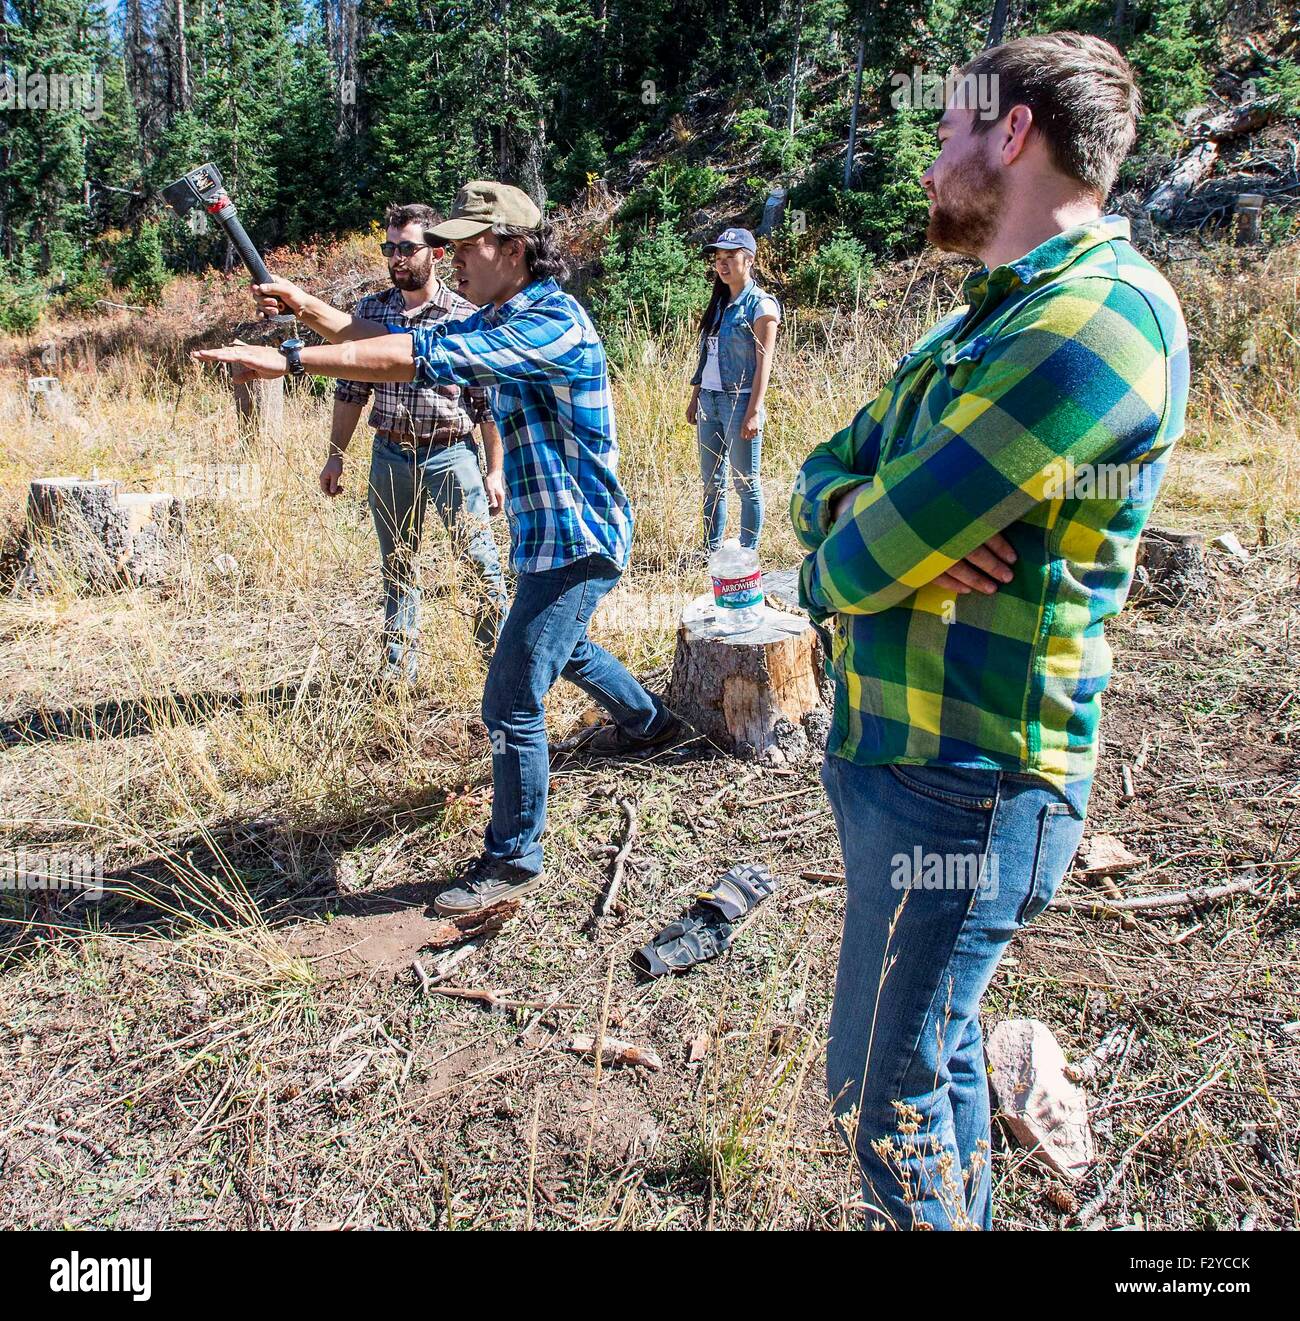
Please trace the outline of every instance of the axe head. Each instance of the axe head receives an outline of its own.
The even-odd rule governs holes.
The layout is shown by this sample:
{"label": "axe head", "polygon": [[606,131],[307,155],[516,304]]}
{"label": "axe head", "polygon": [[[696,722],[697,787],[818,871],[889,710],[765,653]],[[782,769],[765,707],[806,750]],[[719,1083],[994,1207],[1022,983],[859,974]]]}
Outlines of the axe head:
{"label": "axe head", "polygon": [[226,196],[220,174],[215,164],[207,163],[187,173],[163,189],[162,196],[178,215],[183,217],[196,207],[207,209],[216,205]]}

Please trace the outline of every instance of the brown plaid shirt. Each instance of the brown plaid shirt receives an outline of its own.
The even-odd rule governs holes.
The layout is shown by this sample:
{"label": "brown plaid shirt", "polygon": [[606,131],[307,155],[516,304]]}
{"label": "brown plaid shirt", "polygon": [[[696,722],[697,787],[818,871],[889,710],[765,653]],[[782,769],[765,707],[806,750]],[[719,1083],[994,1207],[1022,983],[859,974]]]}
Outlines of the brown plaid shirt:
{"label": "brown plaid shirt", "polygon": [[[373,429],[414,437],[420,442],[452,440],[468,434],[478,423],[491,418],[487,389],[471,388],[464,390],[454,385],[425,386],[416,382],[386,382],[378,383],[338,380],[334,397],[339,402],[363,405],[373,397],[373,404],[368,421]],[[430,301],[409,314],[397,287],[361,298],[353,313],[356,318],[380,322],[402,330],[432,325],[451,318],[464,318],[477,309],[439,282]]]}

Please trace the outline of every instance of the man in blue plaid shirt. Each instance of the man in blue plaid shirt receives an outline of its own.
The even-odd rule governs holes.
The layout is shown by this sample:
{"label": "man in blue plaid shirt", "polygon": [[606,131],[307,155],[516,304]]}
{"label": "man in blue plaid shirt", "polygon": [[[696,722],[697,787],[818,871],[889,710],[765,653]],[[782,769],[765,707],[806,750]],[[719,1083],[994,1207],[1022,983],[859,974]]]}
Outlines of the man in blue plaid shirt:
{"label": "man in blue plaid shirt", "polygon": [[494,796],[484,851],[434,903],[449,916],[471,912],[535,889],[543,880],[541,842],[550,772],[542,702],[561,674],[609,710],[616,722],[587,743],[588,750],[609,755],[653,750],[680,737],[682,723],[615,658],[587,638],[587,626],[599,601],[616,583],[628,560],[634,519],[616,474],[618,449],[604,348],[583,307],[558,287],[568,270],[550,229],[528,195],[508,185],[478,180],[459,191],[449,220],[428,231],[428,242],[452,244],[456,292],[480,308],[468,318],[410,329],[354,319],[282,280],[257,287],[264,313],[288,308],[332,343],[303,349],[239,346],[198,352],[197,358],[234,364],[237,379],[302,371],[348,379],[487,387],[503,443],[516,589],[487,677],[482,709],[493,747]]}

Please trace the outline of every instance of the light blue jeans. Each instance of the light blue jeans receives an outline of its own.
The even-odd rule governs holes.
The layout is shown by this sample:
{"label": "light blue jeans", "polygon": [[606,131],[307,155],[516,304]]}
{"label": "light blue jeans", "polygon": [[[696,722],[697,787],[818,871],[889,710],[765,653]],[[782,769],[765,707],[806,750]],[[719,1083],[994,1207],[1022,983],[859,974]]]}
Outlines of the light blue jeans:
{"label": "light blue jeans", "polygon": [[467,554],[483,584],[474,611],[474,637],[485,653],[494,646],[508,599],[498,552],[490,530],[488,504],[476,448],[467,441],[421,452],[419,457],[376,435],[372,451],[368,498],[381,550],[385,594],[384,633],[385,667],[393,678],[415,679],[420,597],[415,563],[422,539],[426,508],[431,499],[458,552]]}
{"label": "light blue jeans", "polygon": [[698,398],[697,427],[700,467],[704,493],[703,506],[704,536],[710,552],[720,546],[724,538],[727,514],[727,486],[729,472],[741,504],[740,540],[743,547],[752,548],[757,545],[764,518],[763,494],[759,474],[763,426],[750,441],[741,438],[741,428],[750,400],[750,392],[734,393],[701,389]]}
{"label": "light blue jeans", "polygon": [[[981,998],[1013,934],[1047,907],[1073,856],[1084,826],[1064,800],[1041,778],[990,770],[908,765],[863,766],[829,754],[821,772],[836,820],[845,864],[847,901],[827,1054],[827,1083],[839,1124],[858,1157],[870,1227],[991,1228],[990,1103],[979,1012]],[[876,1147],[882,1140],[891,1147],[883,1157]]]}

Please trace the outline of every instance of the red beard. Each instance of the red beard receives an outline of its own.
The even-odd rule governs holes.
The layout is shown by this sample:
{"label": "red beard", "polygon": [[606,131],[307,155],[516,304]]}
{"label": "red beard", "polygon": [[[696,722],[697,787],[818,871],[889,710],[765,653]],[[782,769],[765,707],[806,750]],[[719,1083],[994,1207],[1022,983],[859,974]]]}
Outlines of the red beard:
{"label": "red beard", "polygon": [[996,231],[1003,199],[1003,186],[1000,174],[979,157],[973,156],[948,174],[944,182],[942,199],[936,198],[927,227],[927,240],[941,250],[976,256]]}

